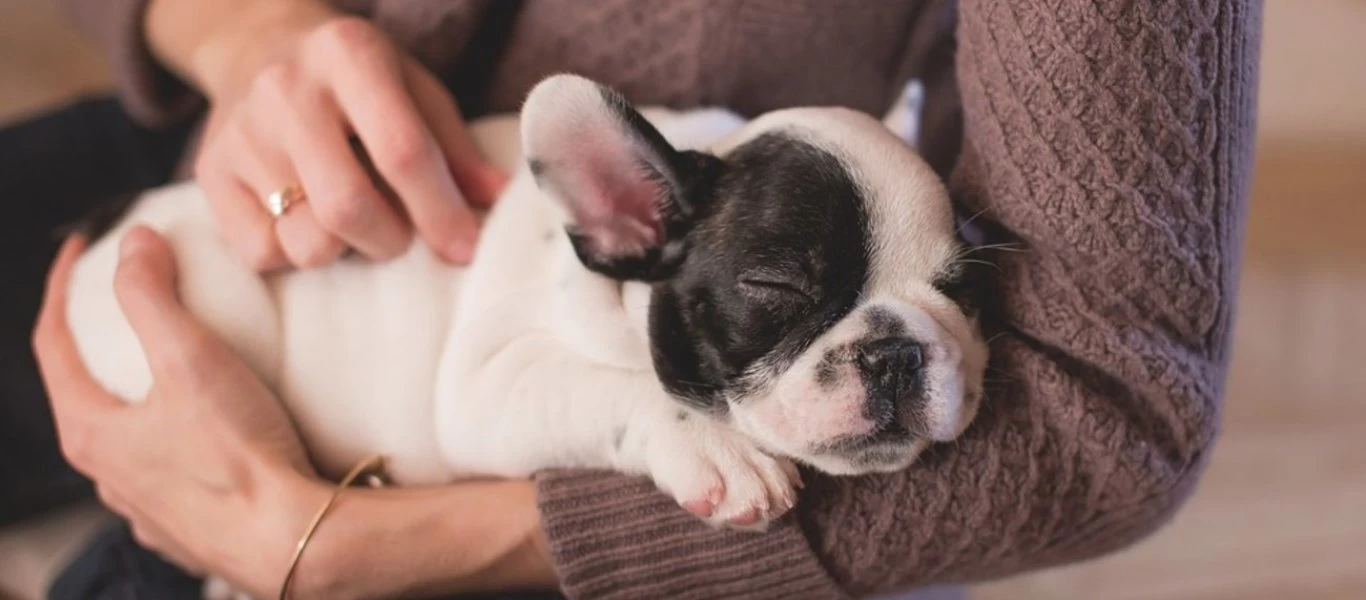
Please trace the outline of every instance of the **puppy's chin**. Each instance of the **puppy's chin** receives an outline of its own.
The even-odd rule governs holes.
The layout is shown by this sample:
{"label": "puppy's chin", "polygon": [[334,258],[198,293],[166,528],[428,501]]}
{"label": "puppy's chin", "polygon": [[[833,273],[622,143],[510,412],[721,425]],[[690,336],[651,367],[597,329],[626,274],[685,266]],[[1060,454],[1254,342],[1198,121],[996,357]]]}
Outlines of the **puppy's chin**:
{"label": "puppy's chin", "polygon": [[837,476],[853,476],[881,472],[898,472],[910,467],[930,444],[927,440],[917,439],[902,442],[886,443],[860,450],[815,452],[804,456],[794,456],[793,459],[806,464],[822,472]]}
{"label": "puppy's chin", "polygon": [[965,394],[955,389],[930,397],[913,417],[881,428],[866,418],[862,406],[868,401],[863,389],[851,382],[847,385],[837,385],[819,394],[814,392],[785,397],[776,393],[749,397],[728,406],[731,424],[772,453],[787,457],[831,475],[857,475],[879,472],[895,472],[909,467],[934,443],[954,441],[967,429],[979,410],[980,391],[975,387]]}
{"label": "puppy's chin", "polygon": [[731,406],[731,424],[771,453],[786,457],[827,474],[838,476],[853,476],[879,472],[893,472],[905,469],[914,464],[923,451],[932,444],[932,440],[907,432],[866,435],[853,433],[839,436],[833,441],[827,438],[819,442],[799,441],[798,437],[786,432],[791,424],[770,423],[765,419],[773,414],[749,409],[754,407]]}

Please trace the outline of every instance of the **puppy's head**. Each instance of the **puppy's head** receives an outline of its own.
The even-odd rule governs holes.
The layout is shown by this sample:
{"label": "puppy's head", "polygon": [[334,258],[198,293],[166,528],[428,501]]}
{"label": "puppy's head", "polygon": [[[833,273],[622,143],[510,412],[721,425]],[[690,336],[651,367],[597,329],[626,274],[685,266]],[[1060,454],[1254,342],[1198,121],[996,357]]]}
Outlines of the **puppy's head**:
{"label": "puppy's head", "polygon": [[619,95],[582,78],[561,75],[542,82],[530,94],[522,112],[523,151],[541,189],[564,209],[570,241],[585,267],[612,278],[652,282],[649,330],[655,368],[666,389],[682,403],[727,420],[771,450],[837,475],[903,469],[930,443],[955,439],[974,417],[981,401],[986,349],[977,328],[951,207],[945,188],[918,155],[874,118],[845,109],[811,108],[776,111],[750,122],[704,152],[678,149]]}

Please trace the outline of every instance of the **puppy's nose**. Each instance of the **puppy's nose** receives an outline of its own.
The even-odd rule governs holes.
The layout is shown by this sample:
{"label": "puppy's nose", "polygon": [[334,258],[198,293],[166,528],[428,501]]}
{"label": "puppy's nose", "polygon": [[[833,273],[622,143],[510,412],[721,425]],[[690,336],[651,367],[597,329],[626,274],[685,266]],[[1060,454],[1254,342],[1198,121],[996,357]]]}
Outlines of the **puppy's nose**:
{"label": "puppy's nose", "polygon": [[864,381],[867,397],[866,411],[868,416],[880,430],[891,426],[899,421],[899,415],[909,410],[914,412],[915,405],[922,401],[920,390],[923,358],[921,345],[914,340],[898,337],[879,339],[864,343],[859,349],[856,360],[859,371]]}
{"label": "puppy's nose", "polygon": [[865,376],[879,376],[887,374],[897,374],[920,369],[922,359],[920,344],[908,338],[885,338],[864,343],[860,348],[857,357],[860,370]]}

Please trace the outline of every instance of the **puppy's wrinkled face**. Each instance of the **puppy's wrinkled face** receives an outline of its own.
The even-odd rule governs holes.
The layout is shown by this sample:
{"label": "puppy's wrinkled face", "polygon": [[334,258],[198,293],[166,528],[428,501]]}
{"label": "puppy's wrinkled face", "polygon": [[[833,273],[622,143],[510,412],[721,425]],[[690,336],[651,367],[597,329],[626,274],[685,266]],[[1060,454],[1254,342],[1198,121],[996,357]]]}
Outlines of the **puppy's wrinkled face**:
{"label": "puppy's wrinkled face", "polygon": [[929,443],[955,439],[974,417],[981,401],[986,349],[977,330],[948,195],[936,176],[906,144],[871,117],[841,109],[795,109],[770,113],[742,127],[705,153],[678,149],[614,93],[575,76],[557,76],[534,89],[523,112],[523,148],[542,189],[566,208],[570,239],[586,267],[617,279],[653,282],[649,333],[657,374],[669,393],[693,408],[726,419],[771,450],[837,475],[904,469]]}

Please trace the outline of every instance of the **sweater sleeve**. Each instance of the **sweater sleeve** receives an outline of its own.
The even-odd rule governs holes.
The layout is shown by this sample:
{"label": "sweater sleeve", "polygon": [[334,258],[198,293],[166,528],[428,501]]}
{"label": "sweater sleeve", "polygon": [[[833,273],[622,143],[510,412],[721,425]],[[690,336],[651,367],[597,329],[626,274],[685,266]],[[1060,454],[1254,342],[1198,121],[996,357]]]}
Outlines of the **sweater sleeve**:
{"label": "sweater sleeve", "polygon": [[152,55],[143,32],[145,11],[149,0],[60,0],[71,22],[105,57],[114,73],[118,96],[129,115],[138,122],[148,127],[160,127],[178,123],[196,114],[205,105],[202,96],[157,62]]}
{"label": "sweater sleeve", "polygon": [[547,473],[539,479],[546,533],[566,592],[574,598],[844,597],[987,579],[1090,558],[1130,545],[1163,525],[1193,490],[1215,437],[1224,383],[1251,157],[1261,14],[1256,0],[1002,2],[998,0],[960,0],[956,68],[963,109],[963,145],[949,184],[958,202],[1021,248],[1000,257],[999,290],[984,317],[993,337],[988,399],[977,421],[957,444],[928,452],[920,463],[899,474],[849,478],[809,477],[796,515],[762,536],[717,532],[692,521],[645,482],[603,473]]}
{"label": "sweater sleeve", "polygon": [[[144,31],[145,12],[150,0],[60,0],[72,24],[105,55],[115,74],[118,95],[129,115],[143,125],[155,127],[181,122],[196,115],[206,104],[200,93],[160,64],[150,51]],[[441,3],[418,3],[415,10],[413,4],[399,0],[326,0],[341,11],[372,19],[401,47],[406,49],[429,69],[439,74],[454,63],[470,41],[489,4],[489,0],[465,0]]]}

